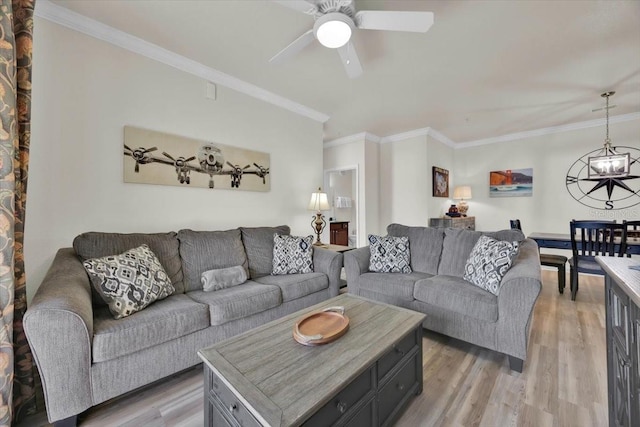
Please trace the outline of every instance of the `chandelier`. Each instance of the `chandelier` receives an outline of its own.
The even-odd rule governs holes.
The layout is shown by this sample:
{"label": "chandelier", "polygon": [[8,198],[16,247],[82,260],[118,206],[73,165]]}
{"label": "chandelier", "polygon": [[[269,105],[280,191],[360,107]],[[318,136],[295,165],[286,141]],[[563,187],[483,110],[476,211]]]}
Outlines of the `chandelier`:
{"label": "chandelier", "polygon": [[609,91],[600,95],[606,99],[606,136],[603,149],[601,150],[600,155],[588,158],[588,178],[609,178],[624,177],[629,175],[630,165],[630,153],[619,154],[612,148],[609,133],[609,109],[614,107],[609,107],[609,97],[614,95],[615,91]]}

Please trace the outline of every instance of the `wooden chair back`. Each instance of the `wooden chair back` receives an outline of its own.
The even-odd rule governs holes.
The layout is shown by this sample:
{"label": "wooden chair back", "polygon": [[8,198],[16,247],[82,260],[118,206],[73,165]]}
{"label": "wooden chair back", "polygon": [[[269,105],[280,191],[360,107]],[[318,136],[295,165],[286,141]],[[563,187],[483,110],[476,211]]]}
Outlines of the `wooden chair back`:
{"label": "wooden chair back", "polygon": [[[626,235],[623,229],[623,224],[612,221],[572,220],[570,223],[570,231],[572,250],[574,259],[581,259],[592,260],[597,256],[613,256],[620,255],[621,251],[616,251],[615,247],[616,243],[620,244],[619,248],[622,249],[624,239]],[[622,236],[619,242],[617,236]]]}
{"label": "wooden chair back", "polygon": [[620,249],[620,256],[624,256],[631,257],[631,254],[627,253],[627,246],[629,240],[640,241],[640,220],[627,221],[625,219],[622,224],[623,228],[622,233],[623,233],[622,238]]}

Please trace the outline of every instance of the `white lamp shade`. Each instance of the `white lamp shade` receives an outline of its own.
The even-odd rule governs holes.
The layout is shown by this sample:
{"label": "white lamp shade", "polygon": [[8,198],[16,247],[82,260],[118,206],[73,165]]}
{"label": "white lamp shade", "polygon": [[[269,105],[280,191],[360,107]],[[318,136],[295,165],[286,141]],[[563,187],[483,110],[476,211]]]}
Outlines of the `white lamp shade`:
{"label": "white lamp shade", "polygon": [[455,199],[465,199],[467,200],[472,198],[471,187],[469,186],[458,186],[454,188],[454,192],[453,197]]}
{"label": "white lamp shade", "polygon": [[322,192],[313,192],[309,203],[308,210],[317,211],[329,210],[330,206],[328,202],[327,194]]}

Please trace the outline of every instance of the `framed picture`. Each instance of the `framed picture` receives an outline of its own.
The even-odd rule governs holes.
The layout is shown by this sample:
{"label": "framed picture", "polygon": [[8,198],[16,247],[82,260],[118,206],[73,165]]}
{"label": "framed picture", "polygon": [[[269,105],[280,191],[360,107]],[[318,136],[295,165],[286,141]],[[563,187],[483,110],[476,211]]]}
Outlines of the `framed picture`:
{"label": "framed picture", "polygon": [[449,171],[445,169],[433,166],[432,169],[432,183],[433,187],[432,196],[435,197],[440,197],[449,198]]}
{"label": "framed picture", "polygon": [[494,171],[490,171],[490,197],[523,197],[532,196],[533,186],[533,168],[517,169]]}

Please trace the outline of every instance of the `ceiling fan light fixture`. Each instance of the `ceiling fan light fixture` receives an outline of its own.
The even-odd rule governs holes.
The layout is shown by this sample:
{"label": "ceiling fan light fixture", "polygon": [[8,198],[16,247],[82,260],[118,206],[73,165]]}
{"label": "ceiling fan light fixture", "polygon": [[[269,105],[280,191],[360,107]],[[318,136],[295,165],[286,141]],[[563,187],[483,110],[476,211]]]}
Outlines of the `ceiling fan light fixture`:
{"label": "ceiling fan light fixture", "polygon": [[330,48],[339,48],[348,43],[355,27],[352,19],[348,16],[344,14],[335,12],[337,13],[328,13],[317,19],[314,25],[314,34],[318,41],[324,46]]}

